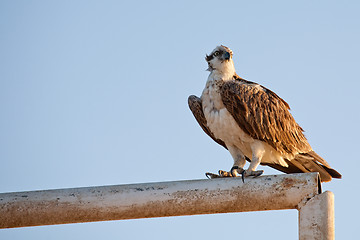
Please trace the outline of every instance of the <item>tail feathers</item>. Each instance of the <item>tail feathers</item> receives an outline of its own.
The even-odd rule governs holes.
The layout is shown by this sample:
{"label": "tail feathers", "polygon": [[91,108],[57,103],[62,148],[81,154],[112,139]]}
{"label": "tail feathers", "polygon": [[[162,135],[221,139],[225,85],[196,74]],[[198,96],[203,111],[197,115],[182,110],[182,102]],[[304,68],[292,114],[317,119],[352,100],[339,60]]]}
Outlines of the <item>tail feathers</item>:
{"label": "tail feathers", "polygon": [[340,173],[333,169],[325,166],[321,166],[334,178],[336,178],[341,179],[342,177],[342,175]]}
{"label": "tail feathers", "polygon": [[294,160],[298,162],[305,167],[308,171],[313,172],[319,172],[320,174],[321,180],[322,182],[326,182],[331,181],[332,178],[341,178],[342,176],[341,174],[334,169],[332,169],[328,163],[321,157],[316,153],[313,151],[311,151],[307,153],[298,154],[295,158]]}
{"label": "tail feathers", "polygon": [[290,160],[286,160],[288,167],[283,166],[274,164],[265,164],[283,172],[288,173],[314,172],[319,172],[321,180],[321,182],[329,182],[333,178],[340,178],[342,177],[340,173],[330,167],[326,161],[313,151],[307,153],[303,153],[296,155],[294,159]]}
{"label": "tail feathers", "polygon": [[332,178],[330,174],[324,169],[322,164],[318,163],[317,159],[316,159],[311,156],[307,154],[298,154],[291,162],[295,164],[293,165],[298,165],[302,166],[305,170],[307,172],[319,172],[321,181],[324,182],[332,181],[331,180]]}

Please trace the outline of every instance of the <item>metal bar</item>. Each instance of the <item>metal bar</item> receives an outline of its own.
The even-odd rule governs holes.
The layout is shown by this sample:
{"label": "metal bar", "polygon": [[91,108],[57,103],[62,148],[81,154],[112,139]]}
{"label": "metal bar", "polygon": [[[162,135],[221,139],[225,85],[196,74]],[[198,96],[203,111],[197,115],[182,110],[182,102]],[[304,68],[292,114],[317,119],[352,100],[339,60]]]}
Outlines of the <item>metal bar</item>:
{"label": "metal bar", "polygon": [[4,193],[0,194],[0,228],[8,228],[72,223],[144,218],[174,216],[204,214],[287,209],[297,209],[298,203],[305,199],[311,198],[317,194],[320,187],[318,183],[318,173],[307,173],[305,174],[289,174],[262,176],[255,178],[246,178],[244,184],[240,178],[224,178],[208,180],[197,180],[136,184],[64,189],[26,192]]}
{"label": "metal bar", "polygon": [[334,213],[334,193],[327,191],[323,193],[315,196],[305,203],[299,210],[299,239],[302,240],[316,239],[329,240],[335,240]]}

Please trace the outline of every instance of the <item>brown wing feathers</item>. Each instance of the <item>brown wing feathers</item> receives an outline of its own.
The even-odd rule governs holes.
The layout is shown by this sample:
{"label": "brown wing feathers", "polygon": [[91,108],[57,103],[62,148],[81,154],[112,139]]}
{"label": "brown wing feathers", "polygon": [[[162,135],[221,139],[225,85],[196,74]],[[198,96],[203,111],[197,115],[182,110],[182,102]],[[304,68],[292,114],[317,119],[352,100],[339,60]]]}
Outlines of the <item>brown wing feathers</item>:
{"label": "brown wing feathers", "polygon": [[247,81],[238,80],[224,83],[221,90],[222,99],[225,106],[234,118],[242,130],[254,138],[264,141],[281,153],[294,155],[299,152],[309,152],[311,148],[306,139],[301,128],[295,121],[289,112],[289,107],[287,103],[271,91],[257,84]]}

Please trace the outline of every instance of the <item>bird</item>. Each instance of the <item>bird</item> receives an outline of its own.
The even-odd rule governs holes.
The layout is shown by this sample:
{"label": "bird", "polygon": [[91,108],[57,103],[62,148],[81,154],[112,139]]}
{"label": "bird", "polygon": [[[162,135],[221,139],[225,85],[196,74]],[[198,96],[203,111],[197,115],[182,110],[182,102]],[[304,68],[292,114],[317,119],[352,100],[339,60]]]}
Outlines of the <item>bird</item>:
{"label": "bird", "polygon": [[[238,76],[235,70],[232,50],[224,45],[219,45],[210,54],[205,57],[210,72],[204,89],[200,98],[194,95],[188,96],[188,105],[198,123],[205,133],[215,141],[229,151],[234,161],[232,168],[228,171],[219,170],[219,177],[242,177],[243,181],[245,177],[251,176],[256,177],[262,175],[264,170],[256,170],[260,164],[271,167],[285,173],[319,172],[321,182],[328,182],[335,178],[342,178],[341,174],[334,169],[312,149],[305,136],[304,131],[295,120],[291,114],[289,104],[274,92],[259,84],[245,79]],[[244,170],[247,160],[250,164],[248,168]],[[206,173],[207,176],[214,177],[216,174]]]}

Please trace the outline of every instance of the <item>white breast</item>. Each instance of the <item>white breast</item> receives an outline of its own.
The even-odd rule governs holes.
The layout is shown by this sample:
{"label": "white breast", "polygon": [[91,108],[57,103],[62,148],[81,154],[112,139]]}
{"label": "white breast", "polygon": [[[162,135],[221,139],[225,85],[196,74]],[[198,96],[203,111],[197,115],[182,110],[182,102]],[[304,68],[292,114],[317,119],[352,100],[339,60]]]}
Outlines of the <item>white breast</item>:
{"label": "white breast", "polygon": [[220,93],[220,86],[221,81],[215,80],[210,76],[207,82],[201,98],[202,100],[203,111],[209,128],[216,138],[223,140],[227,146],[231,145],[236,146],[241,149],[244,154],[251,157],[251,149],[250,145],[254,140],[241,129],[236,122],[232,116],[227,110],[223,104]]}

